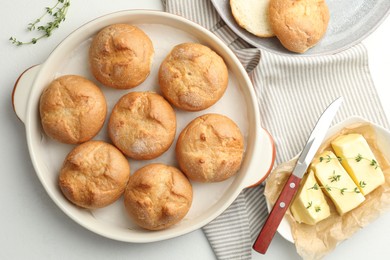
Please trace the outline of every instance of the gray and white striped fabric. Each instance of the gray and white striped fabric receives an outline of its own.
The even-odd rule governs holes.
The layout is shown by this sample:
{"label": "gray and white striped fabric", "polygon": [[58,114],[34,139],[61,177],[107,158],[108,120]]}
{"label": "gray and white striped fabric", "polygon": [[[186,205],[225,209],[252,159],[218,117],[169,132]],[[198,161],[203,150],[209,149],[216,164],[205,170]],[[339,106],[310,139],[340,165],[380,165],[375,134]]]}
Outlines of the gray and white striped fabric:
{"label": "gray and white striped fabric", "polygon": [[[305,143],[306,139],[319,116],[331,101],[342,95],[345,101],[337,116],[335,121],[341,121],[353,115],[361,116],[387,128],[389,126],[370,75],[366,50],[361,44],[338,54],[318,57],[286,56],[274,54],[262,49],[256,49],[247,44],[231,31],[221,19],[209,0],[163,0],[166,11],[183,16],[203,26],[216,34],[236,53],[252,79],[258,99],[259,109],[261,114],[262,126],[269,131],[274,138],[277,149],[276,164],[289,160],[299,152]],[[268,214],[263,194],[264,186],[243,190],[236,200],[223,214],[206,226],[203,229],[218,259],[251,259],[251,247],[259,232]]]}

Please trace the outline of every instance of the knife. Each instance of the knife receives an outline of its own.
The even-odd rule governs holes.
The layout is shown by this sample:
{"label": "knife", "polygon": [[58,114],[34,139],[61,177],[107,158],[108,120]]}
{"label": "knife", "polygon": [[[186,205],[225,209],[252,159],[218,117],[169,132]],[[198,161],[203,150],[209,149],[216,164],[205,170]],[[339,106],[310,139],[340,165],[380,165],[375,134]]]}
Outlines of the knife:
{"label": "knife", "polygon": [[253,246],[254,250],[260,253],[265,254],[275,234],[278,227],[294,196],[298,189],[300,182],[308,167],[315,155],[324,138],[333,119],[343,101],[343,97],[339,97],[331,103],[323,113],[317,122],[308,139],[305,146],[300,155],[292,173],[283,188],[275,204],[268,217]]}

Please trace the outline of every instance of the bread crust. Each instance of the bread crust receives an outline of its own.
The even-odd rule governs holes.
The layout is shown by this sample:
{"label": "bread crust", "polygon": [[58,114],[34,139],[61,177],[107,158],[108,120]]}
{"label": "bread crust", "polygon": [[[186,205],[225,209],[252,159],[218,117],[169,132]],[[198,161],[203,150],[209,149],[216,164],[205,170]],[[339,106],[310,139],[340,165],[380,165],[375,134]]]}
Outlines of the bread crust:
{"label": "bread crust", "polygon": [[131,158],[139,160],[146,160],[156,158],[169,149],[174,140],[176,131],[176,116],[174,110],[166,100],[161,96],[152,92],[132,92],[122,96],[113,109],[108,124],[108,130],[109,136],[113,143],[117,147],[126,155]]}
{"label": "bread crust", "polygon": [[176,155],[180,168],[189,179],[200,182],[217,182],[225,180],[236,174],[240,167],[243,158],[244,148],[244,139],[237,125],[232,120],[225,116],[217,114],[207,114],[197,118],[190,122],[180,134],[176,146]]}
{"label": "bread crust", "polygon": [[100,89],[92,82],[83,77],[76,75],[65,75],[54,80],[41,94],[39,108],[42,126],[46,134],[56,140],[63,143],[74,144],[82,143],[91,139],[99,132],[103,125],[107,114],[107,105],[104,95]]}
{"label": "bread crust", "polygon": [[271,0],[269,6],[269,20],[273,31],[284,47],[293,52],[299,53],[303,53],[318,43],[326,32],[330,17],[328,8],[326,2],[322,0]]}
{"label": "bread crust", "polygon": [[131,176],[126,189],[124,199],[125,208],[129,216],[140,226],[146,229],[153,230],[158,230],[165,229],[177,223],[185,217],[191,206],[193,195],[191,184],[182,172],[178,169],[174,167],[162,164],[150,164],[138,170]]}
{"label": "bread crust", "polygon": [[148,76],[150,72],[154,53],[153,45],[149,37],[140,29],[134,26],[126,24],[113,24],[103,29],[94,37],[89,50],[89,62],[91,71],[97,80],[109,87],[120,89],[129,89],[137,86],[143,82]]}
{"label": "bread crust", "polygon": [[183,43],[174,47],[161,64],[159,71],[159,82],[160,88],[165,98],[173,105],[181,109],[189,111],[199,111],[208,108],[217,102],[223,96],[228,84],[228,71],[226,65],[221,57],[216,53],[206,46],[196,43]]}
{"label": "bread crust", "polygon": [[59,186],[65,197],[70,201],[76,205],[84,208],[91,209],[102,208],[116,201],[123,193],[127,184],[130,174],[130,166],[126,158],[118,149],[111,145],[102,141],[90,141],[75,147],[67,156],[60,171],[59,180]]}

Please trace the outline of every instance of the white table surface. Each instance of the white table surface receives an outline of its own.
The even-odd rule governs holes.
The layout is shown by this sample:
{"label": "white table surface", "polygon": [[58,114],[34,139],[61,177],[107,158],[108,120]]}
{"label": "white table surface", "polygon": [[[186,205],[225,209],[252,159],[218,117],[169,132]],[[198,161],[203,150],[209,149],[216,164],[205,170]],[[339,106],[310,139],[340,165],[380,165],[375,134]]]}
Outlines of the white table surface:
{"label": "white table surface", "polygon": [[[1,165],[0,198],[0,259],[212,259],[216,258],[203,232],[199,230],[183,236],[165,241],[147,244],[133,244],[114,241],[95,234],[81,227],[64,214],[50,199],[37,177],[32,166],[27,148],[24,125],[15,115],[12,108],[11,97],[14,82],[21,72],[32,65],[43,63],[50,53],[61,40],[75,29],[93,18],[115,11],[127,9],[151,9],[162,10],[161,0],[134,1],[136,0],[94,1],[90,0],[72,1],[65,23],[48,39],[44,39],[36,45],[15,47],[7,41],[10,36],[18,36],[22,38],[27,35],[25,29],[27,24],[39,16],[45,7],[54,4],[54,0],[31,1],[13,0],[2,2],[0,10],[1,31],[0,36],[0,105],[0,154]],[[326,259],[388,259],[390,232],[390,211],[340,245]],[[363,41],[368,49],[370,69],[388,118],[390,118],[390,50],[388,46],[390,38],[390,17],[376,31]],[[265,257],[253,251],[253,259],[299,259],[294,246],[276,235]]]}

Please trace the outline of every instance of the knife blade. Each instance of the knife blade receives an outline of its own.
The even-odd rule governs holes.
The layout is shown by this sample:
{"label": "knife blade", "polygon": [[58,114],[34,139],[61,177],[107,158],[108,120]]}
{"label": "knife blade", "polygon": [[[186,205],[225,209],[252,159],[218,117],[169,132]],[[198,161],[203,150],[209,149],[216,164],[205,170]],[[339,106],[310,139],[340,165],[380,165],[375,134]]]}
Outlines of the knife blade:
{"label": "knife blade", "polygon": [[265,254],[275,234],[278,227],[294,196],[298,189],[300,182],[308,167],[313,159],[325,136],[332,121],[343,101],[343,97],[339,97],[330,104],[321,115],[311,133],[300,155],[292,173],[283,188],[277,200],[255,242],[253,245],[254,250],[260,253]]}

